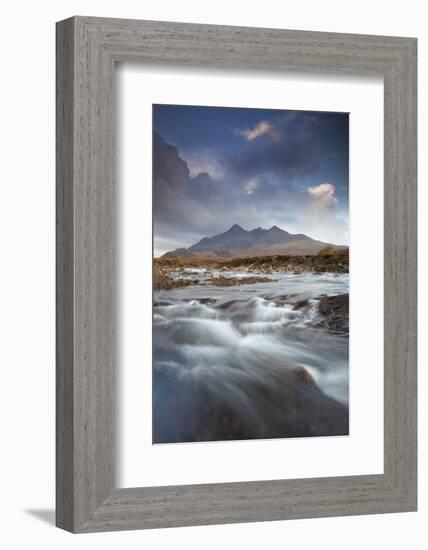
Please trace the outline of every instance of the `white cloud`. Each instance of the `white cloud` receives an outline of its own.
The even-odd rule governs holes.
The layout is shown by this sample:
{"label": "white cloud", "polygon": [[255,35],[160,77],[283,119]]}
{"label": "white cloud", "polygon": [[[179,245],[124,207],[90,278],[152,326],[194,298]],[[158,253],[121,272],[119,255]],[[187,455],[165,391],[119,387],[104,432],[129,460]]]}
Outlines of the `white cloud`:
{"label": "white cloud", "polygon": [[251,194],[257,189],[258,185],[258,181],[255,179],[250,179],[244,186],[244,190],[245,190],[247,194]]}
{"label": "white cloud", "polygon": [[274,139],[276,139],[279,137],[277,132],[274,128],[272,124],[267,121],[261,121],[252,129],[245,129],[243,130],[239,129],[235,129],[235,134],[244,137],[248,141],[252,141],[263,135],[268,134]]}
{"label": "white cloud", "polygon": [[300,213],[299,224],[301,228],[300,231],[324,242],[336,244],[348,244],[349,240],[347,208],[343,207],[334,195],[336,188],[333,184],[325,182],[318,185],[306,188],[308,201],[306,211]]}
{"label": "white cloud", "polygon": [[321,208],[328,208],[338,203],[338,199],[334,196],[335,188],[334,184],[328,183],[322,183],[316,186],[310,187],[309,186],[307,190],[309,194],[315,205]]}
{"label": "white cloud", "polygon": [[213,154],[208,151],[204,151],[197,154],[189,155],[191,154],[184,154],[183,157],[186,162],[188,166],[191,177],[195,177],[199,174],[204,172],[209,174],[212,178],[217,180],[224,177],[224,173],[222,169],[216,159],[214,154]]}

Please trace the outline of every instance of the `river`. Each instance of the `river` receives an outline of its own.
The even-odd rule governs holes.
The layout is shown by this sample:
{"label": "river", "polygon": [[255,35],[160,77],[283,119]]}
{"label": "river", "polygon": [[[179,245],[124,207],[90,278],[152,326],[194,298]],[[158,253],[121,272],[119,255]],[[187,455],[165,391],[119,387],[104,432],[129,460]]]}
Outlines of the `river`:
{"label": "river", "polygon": [[163,443],[262,438],[344,435],[348,433],[348,340],[346,336],[331,333],[323,326],[319,303],[322,296],[332,296],[349,293],[348,274],[276,273],[269,274],[273,281],[269,282],[220,287],[206,282],[211,277],[246,278],[248,273],[188,268],[172,274],[176,278],[190,279],[196,283],[190,286],[154,292],[153,325],[154,382],[153,443]]}

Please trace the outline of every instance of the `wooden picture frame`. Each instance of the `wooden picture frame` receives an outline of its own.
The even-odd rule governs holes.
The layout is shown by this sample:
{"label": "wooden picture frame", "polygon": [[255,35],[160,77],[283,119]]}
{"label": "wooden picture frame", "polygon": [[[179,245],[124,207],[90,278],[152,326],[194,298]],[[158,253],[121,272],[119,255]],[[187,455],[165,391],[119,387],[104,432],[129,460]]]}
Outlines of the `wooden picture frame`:
{"label": "wooden picture frame", "polygon": [[[56,486],[57,526],[73,532],[87,532],[347,515],[413,511],[417,508],[417,354],[416,220],[417,114],[416,39],[329,33],[83,17],[75,17],[57,23],[57,407]],[[263,71],[335,72],[341,74],[381,75],[384,80],[384,292],[384,474],[341,477],[118,489],[114,487],[115,443],[114,397],[115,391],[115,213],[113,96],[115,62],[211,67]]]}

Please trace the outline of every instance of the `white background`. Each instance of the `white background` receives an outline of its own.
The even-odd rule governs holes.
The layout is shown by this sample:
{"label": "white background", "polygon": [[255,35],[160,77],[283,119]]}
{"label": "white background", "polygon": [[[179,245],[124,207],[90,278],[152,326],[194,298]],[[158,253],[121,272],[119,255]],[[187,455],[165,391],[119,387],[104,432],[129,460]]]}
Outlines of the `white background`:
{"label": "white background", "polygon": [[[390,550],[405,548],[418,549],[426,547],[426,527],[428,519],[427,446],[428,405],[426,398],[428,375],[426,367],[428,360],[426,346],[421,346],[419,389],[420,396],[419,421],[420,504],[418,513],[345,518],[336,518],[255,524],[186,528],[141,532],[112,533],[74,536],[55,529],[51,525],[54,500],[54,90],[54,22],[73,14],[154,19],[345,32],[419,36],[420,213],[420,281],[428,280],[428,268],[424,235],[428,229],[428,222],[424,214],[428,206],[427,132],[428,114],[427,46],[428,34],[424,4],[417,0],[402,2],[362,0],[351,2],[319,0],[289,3],[267,0],[262,3],[251,3],[247,0],[206,2],[186,1],[81,0],[33,2],[17,0],[3,5],[1,37],[2,45],[1,127],[2,145],[0,218],[1,260],[1,328],[0,363],[3,374],[0,399],[2,476],[0,514],[2,521],[0,540],[4,548],[81,549],[153,548],[194,549],[243,548],[250,549],[284,547],[304,549],[325,548],[335,550],[385,547]],[[420,285],[420,335],[427,334],[427,285]]]}
{"label": "white background", "polygon": [[[119,457],[118,485],[127,487],[187,484],[383,473],[383,82],[381,78],[293,75],[261,75],[206,71],[202,74],[188,69],[172,70],[125,65],[117,71],[119,172],[118,184],[121,208],[118,216],[120,229],[119,290],[120,315],[118,322],[120,338],[118,365],[121,393],[119,399]],[[151,191],[152,169],[152,103],[300,109],[304,110],[350,112],[350,216],[351,254],[350,283],[350,436],[166,445],[152,445],[152,382],[151,373],[152,283],[150,265],[152,257],[152,208]]]}

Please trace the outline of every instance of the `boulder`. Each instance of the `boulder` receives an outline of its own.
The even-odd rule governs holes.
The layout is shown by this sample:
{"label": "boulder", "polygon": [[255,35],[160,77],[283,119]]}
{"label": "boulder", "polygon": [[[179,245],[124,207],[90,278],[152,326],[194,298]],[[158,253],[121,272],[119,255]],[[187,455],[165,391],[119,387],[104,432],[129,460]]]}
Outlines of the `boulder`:
{"label": "boulder", "polygon": [[329,332],[345,335],[349,335],[349,294],[341,294],[343,295],[321,297],[319,305],[319,310],[322,316],[326,317],[326,319],[322,321],[322,325],[326,327]]}

